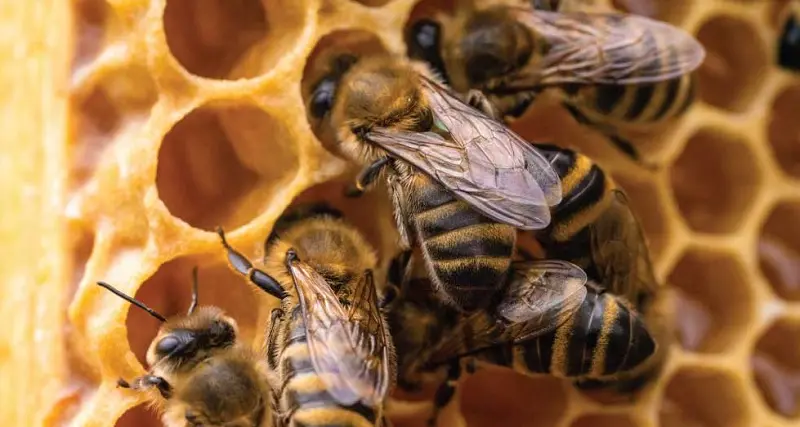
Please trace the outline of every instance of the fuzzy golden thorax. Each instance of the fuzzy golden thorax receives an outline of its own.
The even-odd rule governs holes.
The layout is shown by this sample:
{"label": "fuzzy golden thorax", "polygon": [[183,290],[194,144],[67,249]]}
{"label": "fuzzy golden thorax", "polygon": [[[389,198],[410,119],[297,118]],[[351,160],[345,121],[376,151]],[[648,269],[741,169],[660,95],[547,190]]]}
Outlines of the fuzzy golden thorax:
{"label": "fuzzy golden thorax", "polygon": [[387,155],[384,151],[365,140],[364,136],[372,127],[388,127],[405,130],[422,131],[429,130],[433,122],[431,113],[424,95],[420,89],[419,70],[409,61],[387,56],[363,58],[351,68],[342,78],[332,110],[331,123],[337,134],[337,149],[341,155],[359,164],[368,164]]}
{"label": "fuzzy golden thorax", "polygon": [[162,326],[148,349],[146,359],[154,375],[162,376],[169,381],[172,375],[184,374],[191,371],[196,365],[220,353],[228,350],[236,344],[238,329],[236,322],[219,308],[211,306],[198,307],[192,314],[185,316],[178,316],[168,320]]}

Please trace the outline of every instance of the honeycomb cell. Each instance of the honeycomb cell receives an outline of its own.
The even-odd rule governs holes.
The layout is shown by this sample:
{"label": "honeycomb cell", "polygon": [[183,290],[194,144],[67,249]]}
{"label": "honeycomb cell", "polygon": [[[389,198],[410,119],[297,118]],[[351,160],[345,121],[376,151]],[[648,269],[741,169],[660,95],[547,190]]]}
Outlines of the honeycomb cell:
{"label": "honeycomb cell", "polygon": [[281,122],[257,108],[251,106],[228,104],[212,104],[195,110],[175,125],[164,138],[159,152],[156,182],[160,198],[172,214],[194,227],[210,231],[221,225],[229,231],[247,222],[265,210],[274,192],[293,179],[298,167],[298,154],[288,131]]}
{"label": "honeycomb cell", "polygon": [[797,220],[800,216],[800,203],[790,203],[784,202],[775,207],[763,225],[758,243],[759,264],[762,272],[771,284],[776,294],[785,299],[795,301],[800,300],[800,225]]}
{"label": "honeycomb cell", "polygon": [[[198,76],[212,78],[225,78],[243,54],[257,42],[268,39],[276,52],[264,53],[275,60],[282,50],[292,45],[286,42],[289,36],[296,37],[303,25],[297,13],[287,13],[274,18],[264,9],[264,5],[259,0],[168,0],[164,12],[164,29],[168,46],[172,54],[186,70]],[[302,8],[303,2],[297,2],[294,6],[289,2],[278,2],[290,11]],[[286,20],[280,30],[291,34],[282,34],[272,27],[273,20]],[[271,40],[273,32],[281,36],[275,40]],[[253,77],[251,74],[238,77]]]}
{"label": "honeycomb cell", "polygon": [[162,425],[161,422],[154,411],[150,409],[145,405],[138,405],[128,410],[119,418],[115,424],[115,427],[157,427]]}
{"label": "honeycomb cell", "polygon": [[690,137],[684,150],[673,165],[671,172],[671,183],[676,201],[684,219],[693,230],[708,233],[728,233],[737,230],[741,220],[747,216],[762,180],[762,176],[755,163],[752,154],[743,139],[726,131],[705,127]]}
{"label": "honeycomb cell", "polygon": [[508,369],[498,368],[486,368],[464,381],[461,405],[462,413],[469,422],[469,427],[483,427],[520,425],[520,420],[525,420],[524,426],[537,427],[548,427],[557,425],[566,412],[566,404],[567,398],[562,380],[547,377],[531,378],[518,374]]}
{"label": "honeycomb cell", "polygon": [[107,17],[109,13],[109,7],[106,1],[102,0],[73,0],[72,4],[75,21],[74,28],[76,33],[74,37],[76,45],[73,58],[73,70],[78,68],[92,61],[102,49],[104,41],[105,29]]}
{"label": "honeycomb cell", "polygon": [[348,184],[352,183],[355,178],[355,174],[348,174],[311,187],[298,195],[291,204],[295,205],[305,203],[323,202],[341,211],[346,220],[356,226],[379,253],[379,259],[384,259],[395,255],[398,240],[391,202],[384,185],[381,184],[358,198],[348,198],[343,195]]}
{"label": "honeycomb cell", "polygon": [[156,87],[145,67],[130,65],[109,71],[95,86],[84,95],[75,96],[72,100],[76,112],[74,145],[70,149],[71,176],[70,189],[80,187],[90,178],[106,148],[120,135],[129,131],[138,131],[145,120],[150,109],[157,99]]}
{"label": "honeycomb cell", "polygon": [[675,25],[680,25],[691,10],[693,2],[690,0],[612,0],[612,4],[614,8],[620,11],[644,16],[671,23]]}
{"label": "honeycomb cell", "polygon": [[[155,274],[145,281],[136,293],[135,297],[165,317],[185,315],[191,302],[192,280],[192,268],[198,265],[198,302],[199,306],[212,305],[219,307],[236,320],[239,328],[239,338],[249,343],[259,331],[256,327],[259,304],[258,298],[254,298],[258,291],[249,285],[243,277],[235,274],[226,264],[209,264],[206,260],[183,258],[164,263]],[[145,358],[148,346],[155,337],[161,323],[144,311],[130,306],[126,322],[130,347],[142,365],[147,366]]]}
{"label": "honeycomb cell", "polygon": [[800,103],[800,84],[786,89],[779,94],[772,105],[772,113],[769,120],[768,136],[774,159],[787,175],[800,179],[800,123],[797,119],[797,107]]}
{"label": "honeycomb cell", "polygon": [[784,417],[796,418],[800,416],[800,346],[797,339],[800,334],[800,324],[783,319],[779,319],[771,325],[757,343],[751,361],[751,366],[754,378],[762,397],[774,411]]}
{"label": "honeycomb cell", "polygon": [[742,112],[752,106],[752,102],[759,89],[768,70],[768,60],[767,49],[752,25],[743,20],[729,16],[714,16],[707,20],[701,27],[696,36],[706,49],[707,55],[698,72],[698,88],[700,99],[712,105],[733,112]]}
{"label": "honeycomb cell", "polygon": [[634,178],[620,174],[613,177],[628,196],[628,200],[634,213],[639,220],[644,231],[653,263],[657,260],[669,243],[670,234],[669,222],[659,190],[652,182]]}
{"label": "honeycomb cell", "polygon": [[614,414],[602,415],[598,414],[596,415],[589,415],[581,417],[574,421],[571,425],[571,427],[637,427],[637,424],[627,416],[623,415],[612,415]]}
{"label": "honeycomb cell", "polygon": [[335,59],[341,55],[352,55],[357,57],[388,52],[375,34],[366,31],[356,30],[334,31],[320,39],[308,58],[304,70],[301,86],[303,101],[306,108],[308,121],[314,133],[326,148],[332,148],[335,139],[335,133],[326,119],[327,115],[320,117],[323,112],[313,113],[312,102],[312,97],[315,89],[325,77],[329,75],[334,67]]}
{"label": "honeycomb cell", "polygon": [[75,229],[70,230],[69,234],[71,251],[70,265],[71,275],[70,287],[67,292],[67,296],[64,304],[69,305],[84,275],[86,264],[92,252],[94,245],[94,234],[85,230]]}
{"label": "honeycomb cell", "polygon": [[697,247],[688,249],[676,265],[667,281],[674,287],[677,297],[675,321],[679,340],[685,349],[707,353],[721,352],[728,349],[753,320],[751,284],[747,282],[749,276],[740,261],[734,254]]}
{"label": "honeycomb cell", "polygon": [[669,381],[661,404],[659,416],[661,427],[741,427],[751,425],[751,414],[748,406],[744,400],[744,389],[731,372],[713,370],[706,368],[698,368],[686,367],[676,373]]}

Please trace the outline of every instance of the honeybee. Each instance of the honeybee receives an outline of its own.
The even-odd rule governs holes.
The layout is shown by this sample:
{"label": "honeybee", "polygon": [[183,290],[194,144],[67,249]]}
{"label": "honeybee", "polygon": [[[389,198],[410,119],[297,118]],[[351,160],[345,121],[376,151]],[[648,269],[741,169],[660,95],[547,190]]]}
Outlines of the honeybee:
{"label": "honeybee", "polygon": [[415,389],[424,373],[447,368],[447,377],[436,393],[433,422],[441,408],[447,405],[454,394],[465,364],[467,373],[472,373],[483,364],[504,366],[526,375],[548,374],[577,381],[615,382],[640,377],[651,369],[650,360],[658,348],[643,319],[625,299],[598,289],[577,266],[561,261],[515,261],[508,287],[502,294],[496,305],[485,311],[463,314],[444,306],[430,295],[430,280],[424,279],[398,280],[396,272],[404,269],[392,266],[389,283],[400,288],[386,308],[391,331],[403,331],[393,334],[398,357],[398,382],[402,387]]}
{"label": "honeybee", "polygon": [[151,402],[163,411],[162,420],[168,426],[204,426],[253,427],[262,425],[265,414],[269,393],[266,377],[266,368],[259,355],[247,345],[237,342],[237,323],[220,309],[213,306],[198,306],[197,276],[195,268],[192,301],[186,316],[178,316],[168,319],[139,301],[123,293],[107,283],[101,282],[96,283],[163,322],[158,334],[149,347],[146,358],[149,368],[148,373],[129,381],[118,379],[118,386],[149,394]]}
{"label": "honeybee", "polygon": [[264,270],[255,269],[249,260],[229,245],[222,230],[218,232],[231,265],[258,287],[280,299],[280,307],[272,311],[267,340],[268,381],[273,391],[273,426],[382,426],[387,424],[383,414],[383,401],[394,385],[396,370],[393,345],[383,315],[379,309],[372,272],[378,264],[373,249],[355,229],[343,221],[337,211],[322,205],[305,205],[281,218],[266,243]]}
{"label": "honeybee", "polygon": [[[411,31],[423,31],[436,37],[408,36],[410,56],[422,59],[436,58],[431,63],[445,66],[442,73],[457,92],[479,89],[507,122],[520,117],[543,91],[554,87],[565,108],[578,122],[600,131],[624,154],[643,164],[652,166],[641,159],[638,150],[622,134],[679,117],[689,108],[694,98],[694,76],[690,73],[699,66],[705,57],[705,49],[692,36],[669,24],[630,14],[560,13],[520,6],[495,6],[479,11],[460,10],[452,24],[442,27],[435,21],[426,19],[412,26]],[[549,2],[541,2],[540,6],[549,8]]]}
{"label": "honeybee", "polygon": [[[558,175],[539,151],[501,124],[463,102],[430,76],[423,65],[387,56],[375,56],[352,61],[344,73],[340,64],[334,67],[338,80],[326,76],[313,88],[309,110],[316,120],[326,120],[337,133],[334,152],[364,166],[348,194],[356,197],[383,175],[391,193],[402,248],[419,246],[438,295],[445,301],[464,311],[474,311],[487,303],[505,280],[514,248],[517,229],[541,229],[548,225],[550,218],[549,208],[562,200]],[[468,97],[471,103],[483,104],[480,97]]]}
{"label": "honeybee", "polygon": [[780,38],[778,61],[781,66],[790,71],[800,71],[800,2],[795,0],[791,2],[789,13]]}
{"label": "honeybee", "polygon": [[603,290],[622,297],[635,304],[639,312],[645,312],[658,291],[660,284],[656,277],[644,233],[638,218],[632,210],[626,194],[604,170],[586,156],[571,150],[544,144],[535,144],[540,152],[555,168],[561,180],[563,196],[563,201],[552,209],[550,226],[535,233],[535,238],[541,245],[548,259],[558,259],[570,261],[582,268],[596,285]]}

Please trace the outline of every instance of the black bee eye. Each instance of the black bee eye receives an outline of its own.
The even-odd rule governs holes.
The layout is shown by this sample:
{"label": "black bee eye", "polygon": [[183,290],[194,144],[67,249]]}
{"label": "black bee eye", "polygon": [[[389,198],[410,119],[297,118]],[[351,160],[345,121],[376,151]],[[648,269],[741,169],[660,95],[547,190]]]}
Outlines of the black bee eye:
{"label": "black bee eye", "polygon": [[408,41],[409,49],[409,55],[416,58],[427,59],[433,55],[438,55],[440,40],[440,28],[439,24],[432,20],[424,19],[417,22],[411,27]]}
{"label": "black bee eye", "polygon": [[162,339],[157,345],[156,349],[156,353],[163,355],[169,354],[178,348],[178,346],[180,343],[179,339],[175,337],[170,335]]}
{"label": "black bee eye", "polygon": [[333,99],[336,88],[336,84],[332,77],[326,77],[320,81],[314,89],[311,95],[310,110],[313,117],[318,118],[324,117],[331,109],[333,105]]}

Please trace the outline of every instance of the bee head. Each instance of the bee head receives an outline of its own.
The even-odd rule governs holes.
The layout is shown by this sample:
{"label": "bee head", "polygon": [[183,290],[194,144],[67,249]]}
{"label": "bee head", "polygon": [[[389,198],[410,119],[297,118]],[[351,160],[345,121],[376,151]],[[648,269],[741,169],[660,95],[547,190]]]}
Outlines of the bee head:
{"label": "bee head", "polygon": [[168,320],[161,328],[158,334],[149,347],[147,354],[147,363],[151,366],[158,364],[160,368],[170,371],[178,371],[184,368],[188,369],[211,356],[216,352],[232,347],[236,343],[237,333],[237,325],[233,319],[225,315],[221,309],[211,306],[205,306],[196,309],[191,314]]}
{"label": "bee head", "polygon": [[485,89],[495,81],[504,79],[520,70],[530,59],[533,49],[533,42],[527,29],[501,8],[492,8],[474,14],[464,25],[464,36],[453,39],[452,44],[444,50],[450,54],[445,60],[451,73],[453,87],[460,91],[470,88]]}
{"label": "bee head", "polygon": [[406,36],[406,42],[408,49],[408,56],[413,59],[425,61],[435,73],[439,75],[443,83],[449,84],[449,80],[442,57],[441,51],[442,45],[442,27],[440,23],[432,19],[420,19],[411,26]]}

